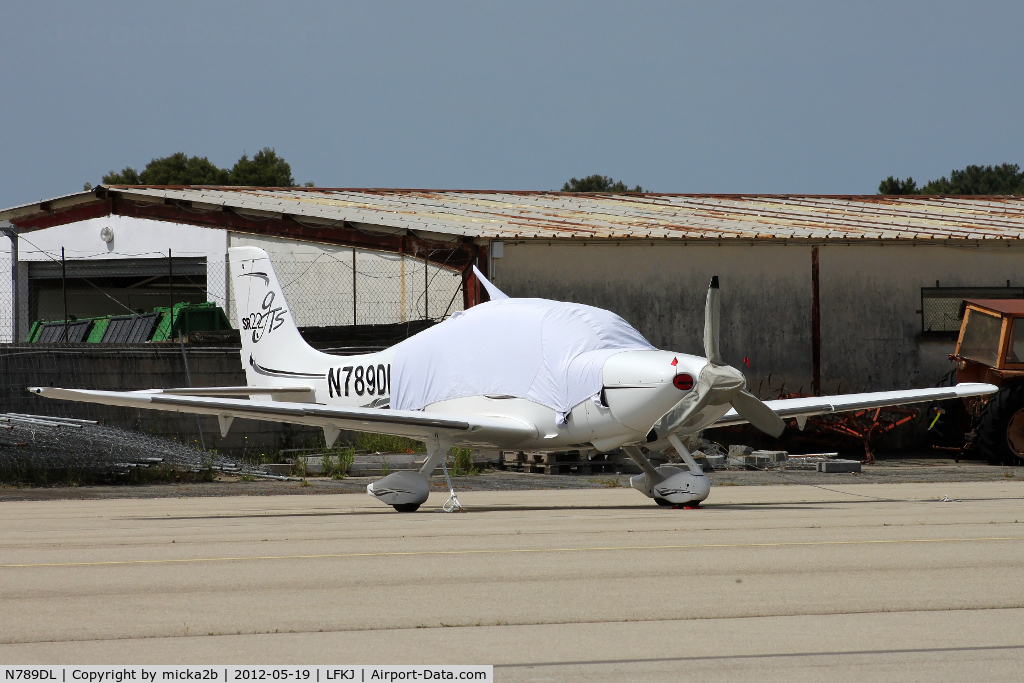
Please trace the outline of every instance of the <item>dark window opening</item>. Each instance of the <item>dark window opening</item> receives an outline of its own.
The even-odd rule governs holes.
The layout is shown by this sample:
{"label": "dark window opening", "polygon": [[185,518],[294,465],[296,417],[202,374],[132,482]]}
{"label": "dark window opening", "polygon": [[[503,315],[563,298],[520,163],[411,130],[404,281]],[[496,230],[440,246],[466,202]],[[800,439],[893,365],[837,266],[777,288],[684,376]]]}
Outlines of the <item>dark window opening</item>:
{"label": "dark window opening", "polygon": [[929,287],[921,289],[921,302],[922,332],[927,335],[955,338],[961,329],[963,303],[964,299],[1024,299],[1024,287]]}
{"label": "dark window opening", "polygon": [[[69,318],[89,318],[136,313],[149,313],[156,307],[166,307],[171,303],[201,303],[208,300],[206,263],[204,258],[175,258],[171,277],[166,259],[68,261],[66,277],[67,310]],[[29,313],[31,320],[64,320],[64,283],[61,277],[60,262],[31,263],[29,270]]]}
{"label": "dark window opening", "polygon": [[1011,331],[1011,338],[1008,345],[1006,361],[1010,363],[1024,363],[1024,318],[1017,318],[1013,320]]}
{"label": "dark window opening", "polygon": [[970,309],[967,313],[967,322],[960,345],[959,354],[966,358],[995,367],[998,360],[1002,320],[1000,316],[987,313],[978,310]]}

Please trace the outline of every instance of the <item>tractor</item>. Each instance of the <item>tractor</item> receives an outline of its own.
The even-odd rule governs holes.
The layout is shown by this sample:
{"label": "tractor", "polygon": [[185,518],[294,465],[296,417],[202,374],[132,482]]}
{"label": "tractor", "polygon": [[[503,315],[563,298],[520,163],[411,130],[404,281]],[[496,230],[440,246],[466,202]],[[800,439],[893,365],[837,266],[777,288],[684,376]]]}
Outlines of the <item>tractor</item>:
{"label": "tractor", "polygon": [[999,387],[999,391],[992,395],[947,402],[934,408],[935,417],[932,427],[942,420],[945,440],[952,436],[960,442],[956,459],[970,451],[993,465],[1013,465],[1024,461],[1024,300],[1018,299],[964,300],[961,308],[962,322],[956,349],[949,357],[957,365],[947,378],[949,382],[985,382]]}

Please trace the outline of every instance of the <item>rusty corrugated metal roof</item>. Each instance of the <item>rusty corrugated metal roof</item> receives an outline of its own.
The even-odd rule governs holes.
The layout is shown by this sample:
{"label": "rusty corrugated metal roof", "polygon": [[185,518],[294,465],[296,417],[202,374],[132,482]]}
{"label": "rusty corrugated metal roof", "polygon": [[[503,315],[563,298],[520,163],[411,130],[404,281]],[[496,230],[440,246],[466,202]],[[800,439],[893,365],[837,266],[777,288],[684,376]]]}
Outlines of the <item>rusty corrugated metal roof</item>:
{"label": "rusty corrugated metal roof", "polygon": [[[365,189],[112,186],[105,189],[129,202],[161,200],[210,209],[225,209],[327,221],[343,221],[461,236],[487,238],[699,238],[929,239],[1024,239],[1024,197],[972,196],[875,196],[617,194],[586,194],[551,192]],[[29,205],[0,213],[0,219],[30,211]]]}

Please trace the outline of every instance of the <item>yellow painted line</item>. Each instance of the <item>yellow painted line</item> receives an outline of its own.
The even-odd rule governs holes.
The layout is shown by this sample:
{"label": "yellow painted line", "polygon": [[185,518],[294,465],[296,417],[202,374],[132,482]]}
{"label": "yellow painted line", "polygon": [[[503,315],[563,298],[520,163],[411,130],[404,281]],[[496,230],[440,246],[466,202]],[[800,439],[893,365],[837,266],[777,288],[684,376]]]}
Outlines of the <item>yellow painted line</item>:
{"label": "yellow painted line", "polygon": [[486,550],[458,550],[402,551],[293,555],[247,556],[236,556],[196,558],[46,563],[0,564],[0,568],[102,566],[226,562],[269,560],[325,559],[378,557],[429,556],[445,556],[495,554],[554,553],[591,552],[637,550],[702,549],[832,546],[877,545],[923,543],[942,543],[1024,541],[1024,537],[981,537],[977,538],[953,538],[845,541],[795,542],[715,544],[698,544],[545,548]]}

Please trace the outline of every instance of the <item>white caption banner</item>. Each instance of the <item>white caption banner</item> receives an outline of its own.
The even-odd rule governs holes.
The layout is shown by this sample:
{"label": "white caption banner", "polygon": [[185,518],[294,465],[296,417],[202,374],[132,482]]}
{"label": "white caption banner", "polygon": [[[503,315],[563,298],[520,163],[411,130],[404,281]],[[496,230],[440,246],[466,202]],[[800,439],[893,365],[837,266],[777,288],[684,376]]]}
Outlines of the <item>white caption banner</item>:
{"label": "white caption banner", "polygon": [[227,665],[189,666],[159,666],[137,665],[115,666],[0,666],[0,683],[15,681],[46,683],[173,683],[189,681],[202,681],[216,683],[342,683],[353,681],[360,683],[393,683],[413,681],[476,681],[489,683],[493,682],[493,665],[343,665],[321,666],[249,666]]}

